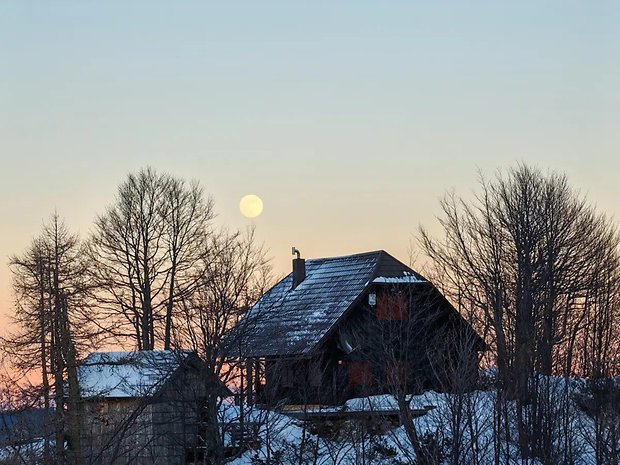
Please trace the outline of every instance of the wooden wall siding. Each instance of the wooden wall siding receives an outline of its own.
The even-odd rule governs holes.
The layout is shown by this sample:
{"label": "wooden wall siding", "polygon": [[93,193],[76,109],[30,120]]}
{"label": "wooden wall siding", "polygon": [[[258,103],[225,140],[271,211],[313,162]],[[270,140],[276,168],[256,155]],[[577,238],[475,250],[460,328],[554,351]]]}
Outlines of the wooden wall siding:
{"label": "wooden wall siding", "polygon": [[404,293],[396,293],[394,294],[383,291],[385,292],[379,292],[377,296],[376,311],[376,316],[378,320],[387,321],[404,321],[408,319],[409,313],[408,309],[409,305],[408,296]]}
{"label": "wooden wall siding", "polygon": [[198,433],[200,429],[200,401],[205,395],[204,382],[193,372],[167,385],[154,398],[132,399],[89,399],[83,401],[83,419],[81,445],[86,465],[184,465],[187,450],[195,448],[198,444]]}
{"label": "wooden wall siding", "polygon": [[409,378],[410,366],[409,362],[405,361],[395,362],[388,361],[385,365],[386,377],[387,384],[391,386],[394,385],[405,385],[410,383],[411,381]]}
{"label": "wooden wall siding", "polygon": [[[371,308],[364,299],[339,326],[338,330],[312,358],[291,358],[266,359],[265,385],[261,387],[259,402],[274,403],[285,401],[290,404],[319,404],[338,405],[350,398],[387,393],[396,386],[404,386],[409,392],[418,392],[426,389],[449,390],[454,381],[462,382],[468,380],[472,385],[477,376],[478,354],[476,346],[465,348],[456,342],[470,335],[469,329],[463,327],[437,297],[424,295],[394,294],[383,288],[377,288],[377,305]],[[342,333],[354,349],[349,354],[342,349]],[[414,312],[415,307],[424,309],[427,314],[421,317]]]}
{"label": "wooden wall siding", "polygon": [[347,363],[348,373],[348,381],[349,385],[354,386],[369,386],[373,381],[374,376],[373,373],[373,366],[371,362],[365,361],[350,361]]}

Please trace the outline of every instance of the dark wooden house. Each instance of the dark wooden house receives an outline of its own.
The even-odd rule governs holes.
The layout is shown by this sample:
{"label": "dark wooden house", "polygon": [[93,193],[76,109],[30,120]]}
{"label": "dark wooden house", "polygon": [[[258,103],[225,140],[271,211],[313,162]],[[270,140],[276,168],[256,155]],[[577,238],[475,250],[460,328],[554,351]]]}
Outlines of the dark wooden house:
{"label": "dark wooden house", "polygon": [[350,398],[398,392],[419,392],[429,389],[445,391],[470,388],[477,378],[480,351],[484,350],[484,342],[431,282],[384,251],[376,251],[348,256],[305,260],[298,257],[293,260],[293,272],[268,291],[248,313],[227,341],[229,353],[247,360],[248,373],[249,401],[272,404],[305,404],[338,405]]}
{"label": "dark wooden house", "polygon": [[84,464],[128,464],[145,465],[194,463],[204,452],[204,400],[208,389],[218,389],[224,395],[231,394],[223,385],[206,374],[203,363],[194,353],[186,351],[139,351],[135,352],[100,352],[89,355],[78,368],[81,397],[81,453]]}

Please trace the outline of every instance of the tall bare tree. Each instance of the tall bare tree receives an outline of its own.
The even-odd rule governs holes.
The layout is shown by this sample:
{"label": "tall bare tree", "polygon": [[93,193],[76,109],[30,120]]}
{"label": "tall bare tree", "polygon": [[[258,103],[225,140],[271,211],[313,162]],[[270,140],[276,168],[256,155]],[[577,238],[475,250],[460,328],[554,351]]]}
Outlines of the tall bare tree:
{"label": "tall bare tree", "polygon": [[152,350],[158,345],[170,350],[173,324],[176,305],[191,293],[200,275],[197,271],[209,233],[209,224],[213,216],[211,198],[205,198],[202,188],[196,182],[188,184],[183,180],[147,168],[129,176],[119,187],[116,202],[95,220],[95,230],[90,242],[89,255],[93,263],[94,278],[99,287],[102,306],[115,324],[108,328],[118,336],[134,339],[139,350]]}
{"label": "tall bare tree", "polygon": [[[89,325],[85,316],[89,293],[89,287],[85,279],[87,275],[87,263],[83,258],[82,248],[78,237],[70,233],[56,213],[39,236],[35,238],[24,254],[12,256],[10,260],[16,303],[16,312],[13,321],[15,331],[3,340],[4,346],[16,368],[21,369],[26,377],[34,371],[40,373],[41,381],[39,389],[35,390],[46,413],[46,424],[53,432],[55,444],[53,454],[49,437],[45,435],[44,456],[56,463],[79,463],[79,390],[77,374],[78,352],[80,346],[90,341],[95,333],[88,331]],[[65,440],[69,447],[65,449]]]}
{"label": "tall bare tree", "polygon": [[199,286],[203,275],[207,271],[204,265],[205,253],[209,254],[209,242],[212,235],[209,226],[210,222],[213,217],[213,201],[209,198],[205,199],[203,190],[197,182],[187,184],[184,180],[170,177],[165,188],[165,199],[168,204],[168,214],[164,219],[164,224],[167,230],[165,237],[170,267],[165,319],[164,342],[164,349],[171,349],[174,311],[177,300],[183,301],[191,296]]}
{"label": "tall bare tree", "polygon": [[453,194],[446,197],[441,203],[443,215],[439,220],[444,232],[444,240],[436,240],[425,230],[421,229],[421,244],[440,271],[453,298],[468,305],[490,331],[491,344],[496,353],[500,392],[517,400],[518,434],[522,456],[537,456],[544,463],[551,463],[552,429],[551,400],[543,386],[538,385],[534,374],[571,373],[575,367],[572,346],[581,328],[591,297],[602,290],[600,275],[603,269],[616,266],[618,236],[615,228],[607,218],[597,213],[584,197],[570,187],[565,176],[555,173],[545,174],[524,164],[499,173],[491,181],[481,177],[480,192],[471,203]]}

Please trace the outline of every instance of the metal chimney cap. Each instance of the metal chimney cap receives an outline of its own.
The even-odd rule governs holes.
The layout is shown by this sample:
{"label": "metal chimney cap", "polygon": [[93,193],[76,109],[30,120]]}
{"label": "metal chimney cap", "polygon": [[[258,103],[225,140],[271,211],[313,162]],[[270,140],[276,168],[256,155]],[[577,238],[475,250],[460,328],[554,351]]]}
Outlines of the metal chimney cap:
{"label": "metal chimney cap", "polygon": [[302,258],[301,257],[300,251],[297,248],[293,246],[292,249],[292,255],[296,255],[296,258],[298,259]]}

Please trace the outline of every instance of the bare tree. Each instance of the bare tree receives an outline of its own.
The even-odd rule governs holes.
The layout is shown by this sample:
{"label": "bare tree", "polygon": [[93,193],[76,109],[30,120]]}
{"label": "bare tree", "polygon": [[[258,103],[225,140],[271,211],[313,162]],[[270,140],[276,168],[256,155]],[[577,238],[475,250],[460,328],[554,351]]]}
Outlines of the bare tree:
{"label": "bare tree", "polygon": [[114,323],[107,329],[118,336],[133,339],[140,350],[151,350],[161,344],[166,349],[170,349],[175,309],[180,302],[191,294],[200,275],[197,271],[209,233],[209,224],[213,216],[211,199],[205,198],[202,188],[195,182],[190,184],[166,174],[160,174],[149,167],[129,176],[119,187],[116,202],[95,220],[95,231],[90,241],[89,256],[93,263],[93,276],[100,289],[99,296],[103,308]]}
{"label": "bare tree", "polygon": [[[34,391],[46,413],[45,423],[53,432],[54,442],[46,433],[44,439],[44,456],[56,463],[77,463],[79,459],[79,389],[77,375],[78,352],[81,345],[91,343],[94,335],[86,318],[89,288],[85,278],[87,274],[87,262],[83,260],[82,248],[77,236],[71,234],[56,213],[24,254],[10,257],[10,266],[13,273],[13,286],[16,298],[16,312],[13,321],[16,330],[2,341],[16,369],[26,377],[34,371],[40,374],[42,384]],[[51,444],[55,444],[53,454]],[[69,447],[65,449],[65,440]]]}
{"label": "bare tree", "polygon": [[[258,300],[270,282],[270,268],[263,249],[256,241],[253,228],[244,233],[238,232],[229,233],[225,231],[210,235],[204,245],[205,249],[194,286],[194,291],[190,298],[182,300],[182,306],[173,335],[176,344],[195,351],[205,363],[205,369],[211,376],[227,384],[240,386],[244,392],[247,388],[248,379],[254,379],[254,374],[247,372],[247,367],[237,359],[229,358],[223,348],[224,339],[229,344],[235,344],[229,337],[233,329],[251,306]],[[203,434],[210,457],[211,463],[222,463],[224,459],[223,454],[223,432],[218,424],[218,412],[222,399],[216,385],[205,386],[205,395],[203,408],[204,428]]]}
{"label": "bare tree", "polygon": [[[375,289],[376,303],[374,307],[365,306],[365,314],[358,319],[351,333],[356,334],[354,345],[362,358],[371,362],[374,367],[374,378],[378,386],[370,386],[371,390],[390,394],[394,397],[404,431],[408,441],[400,446],[406,454],[408,449],[415,451],[416,464],[432,465],[441,463],[445,452],[450,463],[464,463],[466,458],[471,459],[473,449],[479,443],[470,441],[467,432],[475,430],[474,423],[465,421],[466,412],[471,413],[473,400],[468,394],[476,385],[478,374],[478,354],[483,347],[482,341],[472,329],[450,306],[432,284],[426,281],[415,281],[411,283],[389,284]],[[412,398],[430,389],[443,392],[450,403],[449,415],[444,413],[445,421],[444,430],[434,435],[427,434],[416,426],[415,418],[423,412],[411,406]],[[451,443],[449,451],[444,450],[443,444]]]}
{"label": "bare tree", "polygon": [[197,182],[193,182],[188,185],[184,180],[170,177],[165,188],[165,199],[168,204],[168,213],[164,218],[164,224],[167,230],[165,237],[168,256],[170,266],[166,304],[164,339],[164,349],[171,349],[175,304],[189,298],[199,285],[205,269],[205,253],[209,254],[209,241],[212,236],[209,225],[213,217],[213,201],[209,198],[205,199],[203,190]]}
{"label": "bare tree", "polygon": [[573,346],[591,296],[599,290],[601,267],[613,266],[618,240],[616,231],[607,218],[597,213],[582,196],[570,188],[565,177],[555,173],[545,174],[524,164],[496,175],[492,181],[481,178],[481,191],[471,204],[453,194],[442,200],[443,216],[439,220],[444,232],[444,240],[434,240],[425,230],[421,229],[421,245],[440,271],[452,298],[466,303],[489,331],[490,342],[495,351],[498,370],[500,393],[517,400],[517,427],[521,456],[537,456],[543,463],[552,463],[552,401],[544,387],[537,384],[536,372],[548,375],[555,373],[570,374],[574,368]]}
{"label": "bare tree", "polygon": [[575,395],[577,404],[586,414],[589,420],[582,429],[584,438],[593,450],[595,463],[599,465],[618,465],[620,460],[620,385],[616,377],[620,370],[620,334],[618,330],[620,322],[620,274],[615,257],[609,257],[616,262],[616,266],[602,266],[599,278],[602,284],[584,303],[584,314],[580,322],[579,331],[575,331],[574,344],[570,349],[587,381]]}

